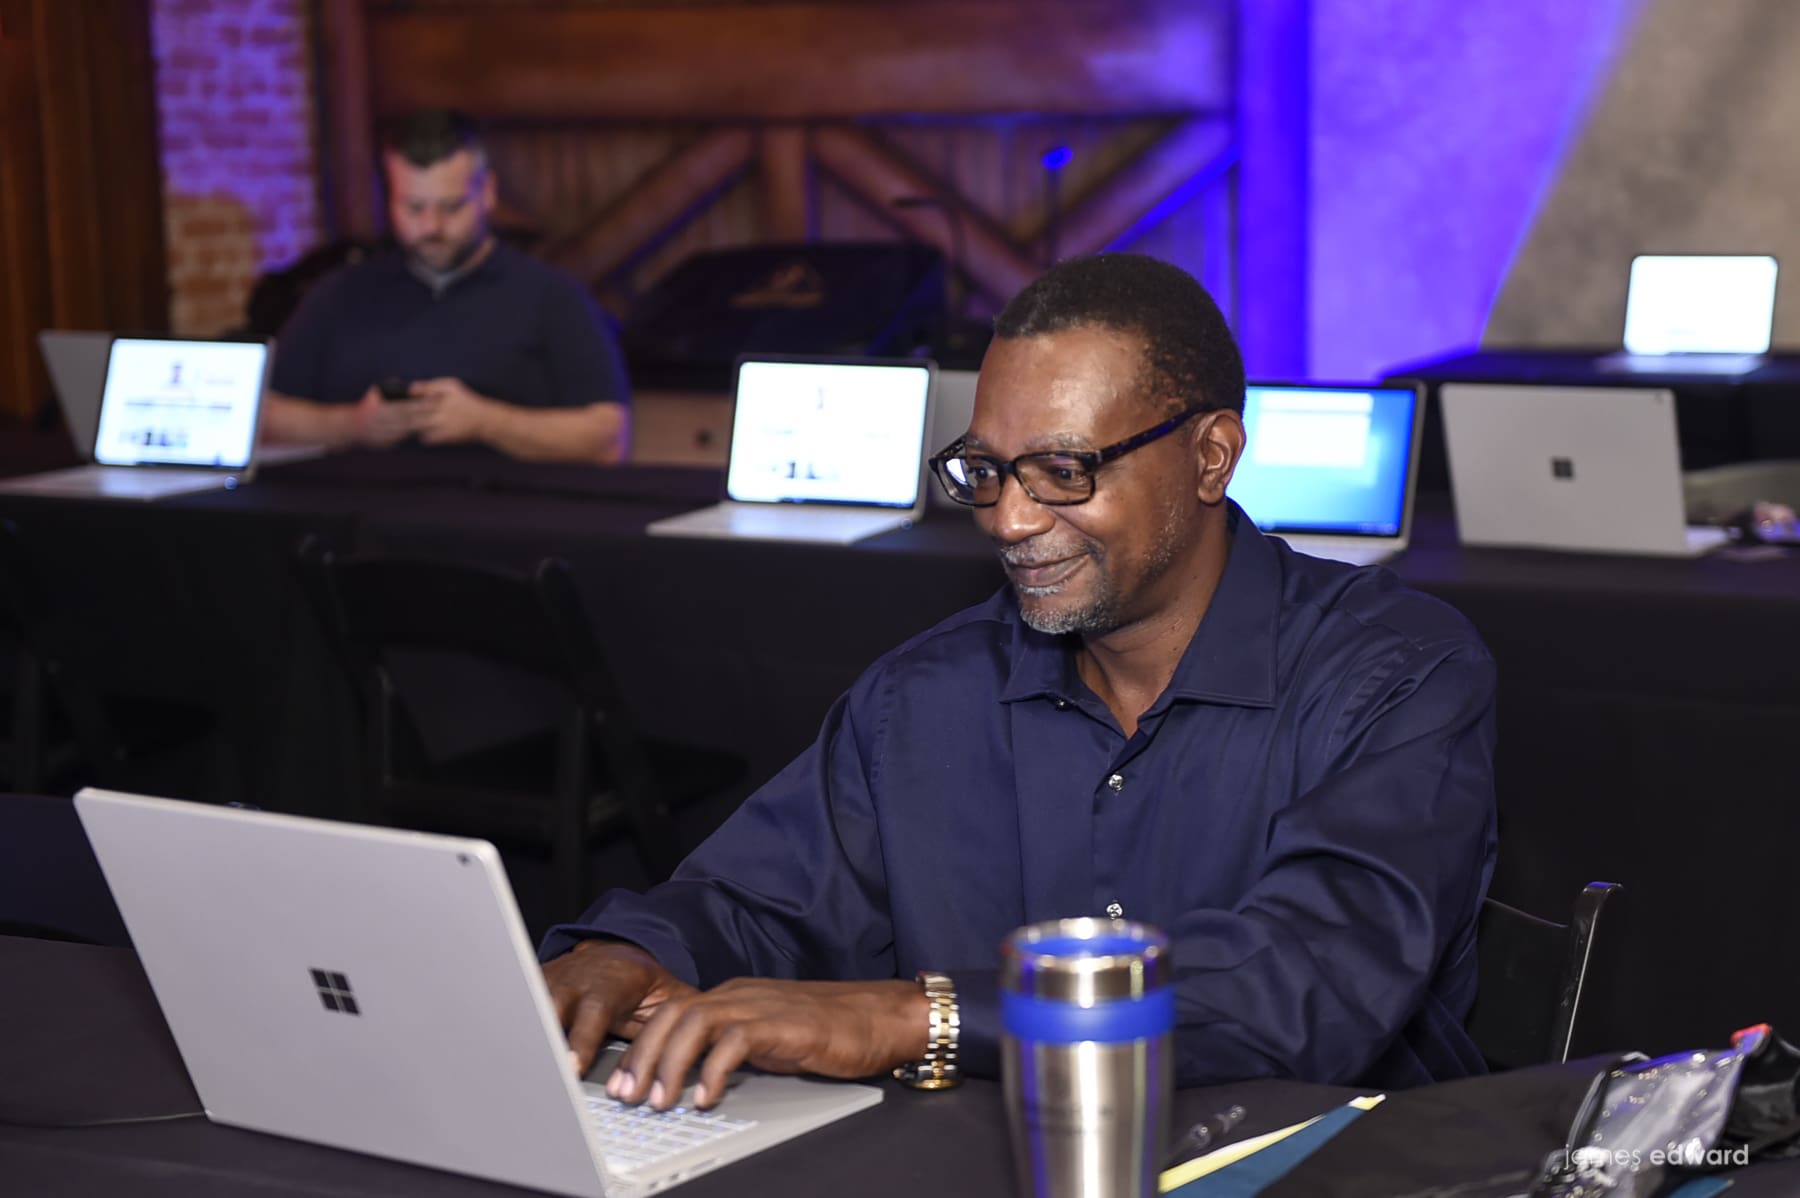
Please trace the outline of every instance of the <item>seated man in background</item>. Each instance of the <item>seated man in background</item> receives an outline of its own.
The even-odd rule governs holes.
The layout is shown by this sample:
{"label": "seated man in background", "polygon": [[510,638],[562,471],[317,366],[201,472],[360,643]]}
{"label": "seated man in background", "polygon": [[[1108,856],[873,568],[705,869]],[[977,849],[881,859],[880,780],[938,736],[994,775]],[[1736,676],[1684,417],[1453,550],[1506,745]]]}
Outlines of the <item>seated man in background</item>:
{"label": "seated man in background", "polygon": [[874,664],[830,711],[816,744],[755,794],[663,884],[641,895],[616,890],[544,942],[545,975],[580,1068],[608,1032],[634,1039],[608,1089],[628,1102],[675,1103],[690,1064],[702,1064],[697,1102],[715,1103],[733,1066],[856,1078],[890,1068],[913,1082],[946,1071],[928,1032],[956,1009],[960,1066],[991,1075],[997,1068],[997,946],[1014,926],[1062,916],[1124,916],[1168,931],[1177,986],[1176,1079],[1183,1086],[1263,1076],[1396,1087],[1478,1073],[1483,1065],[1463,1027],[1476,987],[1475,922],[1494,862],[1494,663],[1465,619],[1442,603],[1404,588],[1391,572],[1305,557],[1261,533],[1226,494],[1245,442],[1243,365],[1227,324],[1207,293],[1183,271],[1142,256],[1066,260],[1025,289],[997,319],[968,432],[932,465],[994,543],[1011,586],[906,643]]}
{"label": "seated man in background", "polygon": [[577,281],[498,241],[489,225],[496,202],[496,181],[473,124],[459,114],[427,111],[406,119],[388,133],[382,152],[390,228],[399,248],[338,272],[312,288],[279,335],[264,428],[271,440],[343,446],[388,446],[412,436],[427,444],[482,443],[516,458],[611,463],[623,459],[629,442],[628,386],[616,346],[594,300]]}

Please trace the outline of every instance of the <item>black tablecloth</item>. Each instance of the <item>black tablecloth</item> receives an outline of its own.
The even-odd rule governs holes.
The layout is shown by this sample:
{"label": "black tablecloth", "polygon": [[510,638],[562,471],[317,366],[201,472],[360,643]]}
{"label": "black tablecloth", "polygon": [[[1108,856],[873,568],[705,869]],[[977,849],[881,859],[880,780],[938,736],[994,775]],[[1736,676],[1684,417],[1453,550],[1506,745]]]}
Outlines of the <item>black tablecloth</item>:
{"label": "black tablecloth", "polygon": [[[197,1111],[200,1105],[134,955],[127,951],[0,937],[0,1129],[0,1189],[9,1194],[173,1196],[203,1198],[213,1195],[495,1195],[521,1193],[513,1188],[212,1124],[201,1119],[89,1129],[21,1127]],[[1466,1182],[1463,1198],[1495,1198],[1560,1142],[1595,1065],[1548,1068],[1395,1094],[1330,1141],[1264,1194],[1276,1198],[1310,1195],[1377,1198]],[[999,1086],[975,1080],[947,1094],[918,1093],[887,1083],[883,1104],[680,1187],[685,1198],[737,1195],[832,1196],[998,1195],[1012,1192],[1013,1176]],[[1177,1129],[1238,1104],[1245,1117],[1224,1142],[1260,1134],[1336,1108],[1359,1090],[1268,1080],[1179,1092],[1174,1121]],[[1800,1161],[1739,1170],[1733,1195],[1754,1198],[1800,1192]]]}
{"label": "black tablecloth", "polygon": [[[828,705],[876,657],[1003,584],[991,550],[961,513],[933,511],[922,523],[849,548],[649,538],[644,524],[714,496],[719,476],[705,471],[522,466],[485,455],[357,455],[272,469],[248,487],[144,505],[0,498],[0,515],[17,521],[54,592],[77,613],[121,686],[181,691],[216,704],[232,727],[241,797],[281,811],[354,814],[355,731],[348,694],[292,577],[292,547],[303,533],[321,533],[347,548],[384,548],[522,565],[545,553],[568,559],[644,730],[743,753],[764,779],[810,742]],[[1625,883],[1589,1010],[1600,1038],[1577,1037],[1580,1052],[1617,1047],[1657,1052],[1722,1041],[1734,1028],[1762,1020],[1800,1030],[1800,999],[1777,943],[1797,912],[1784,849],[1800,837],[1791,736],[1800,714],[1800,558],[1671,560],[1458,548],[1447,510],[1424,501],[1411,549],[1393,565],[1402,578],[1457,605],[1476,625],[1500,663],[1500,860],[1493,893],[1546,916],[1565,912],[1582,883],[1599,878]],[[530,707],[487,689],[474,701],[447,692],[427,733],[451,741]]]}

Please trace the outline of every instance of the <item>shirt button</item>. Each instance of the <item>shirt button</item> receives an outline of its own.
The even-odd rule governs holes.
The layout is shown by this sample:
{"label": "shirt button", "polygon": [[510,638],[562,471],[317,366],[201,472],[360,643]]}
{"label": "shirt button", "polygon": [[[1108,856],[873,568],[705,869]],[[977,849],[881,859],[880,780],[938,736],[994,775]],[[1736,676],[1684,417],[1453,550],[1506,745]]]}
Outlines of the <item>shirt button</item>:
{"label": "shirt button", "polygon": [[1109,918],[1116,919],[1122,918],[1124,914],[1124,910],[1121,904],[1117,900],[1109,903],[1105,909],[1105,913]]}
{"label": "shirt button", "polygon": [[1066,711],[1071,705],[1066,699],[1057,699],[1053,701],[1053,708],[1058,711]]}
{"label": "shirt button", "polygon": [[1106,784],[1113,792],[1121,792],[1125,781],[1122,774],[1115,773],[1106,778]]}

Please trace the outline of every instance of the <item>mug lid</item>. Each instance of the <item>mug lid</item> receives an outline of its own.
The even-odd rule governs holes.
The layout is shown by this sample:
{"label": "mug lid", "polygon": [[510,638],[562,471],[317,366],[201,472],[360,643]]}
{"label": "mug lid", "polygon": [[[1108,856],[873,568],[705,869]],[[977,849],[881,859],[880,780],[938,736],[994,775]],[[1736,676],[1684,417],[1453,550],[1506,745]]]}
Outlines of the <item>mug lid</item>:
{"label": "mug lid", "polygon": [[1139,998],[1167,984],[1170,965],[1168,938],[1163,932],[1147,924],[1127,920],[1085,917],[1041,922],[1016,929],[1002,944],[1002,988],[1016,993],[1074,1002],[1085,1007],[1111,1000]]}

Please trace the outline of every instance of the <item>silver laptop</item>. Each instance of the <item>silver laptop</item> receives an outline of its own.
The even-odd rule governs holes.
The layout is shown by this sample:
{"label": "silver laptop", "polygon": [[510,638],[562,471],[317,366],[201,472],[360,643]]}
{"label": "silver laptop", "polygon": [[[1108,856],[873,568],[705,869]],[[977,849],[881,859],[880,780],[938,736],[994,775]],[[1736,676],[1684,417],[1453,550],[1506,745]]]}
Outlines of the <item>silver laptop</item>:
{"label": "silver laptop", "polygon": [[94,444],[109,353],[114,336],[111,332],[67,330],[43,330],[38,338],[52,384],[52,389],[75,448],[84,460],[90,460]]}
{"label": "silver laptop", "polygon": [[[936,375],[936,393],[933,401],[932,430],[925,449],[927,458],[945,449],[966,435],[971,425],[975,394],[979,371],[939,370]],[[930,505],[934,507],[968,510],[949,497],[934,478],[927,482]]]}
{"label": "silver laptop", "polygon": [[568,1195],[614,1198],[657,1192],[881,1101],[878,1088],[789,1077],[743,1074],[711,1112],[624,1107],[568,1067],[567,1047],[496,851],[489,843],[90,790],[76,795],[76,807],[208,1118],[216,1122]]}
{"label": "silver laptop", "polygon": [[1737,375],[1761,367],[1772,341],[1778,270],[1777,260],[1767,255],[1640,255],[1631,262],[1623,352],[1599,360],[1601,370],[1624,373]]}
{"label": "silver laptop", "polygon": [[1448,463],[1460,539],[1465,544],[1692,557],[1726,543],[1730,534],[1721,528],[1690,528],[1686,525],[1673,391],[1659,388],[1598,388],[1445,383],[1440,392]]}
{"label": "silver laptop", "polygon": [[724,503],[652,523],[645,530],[653,535],[846,544],[909,524],[921,517],[926,502],[925,472],[934,364],[925,360],[828,359],[759,355],[738,362]]}
{"label": "silver laptop", "polygon": [[9,480],[2,487],[14,493],[142,500],[235,486],[254,474],[256,443],[271,356],[270,341],[114,337],[110,345],[91,452],[92,465]]}
{"label": "silver laptop", "polygon": [[1420,386],[1391,384],[1381,386],[1251,383],[1245,390],[1246,447],[1227,490],[1262,531],[1280,536],[1299,552],[1361,565],[1386,561],[1408,546],[1414,506],[1423,398]]}

